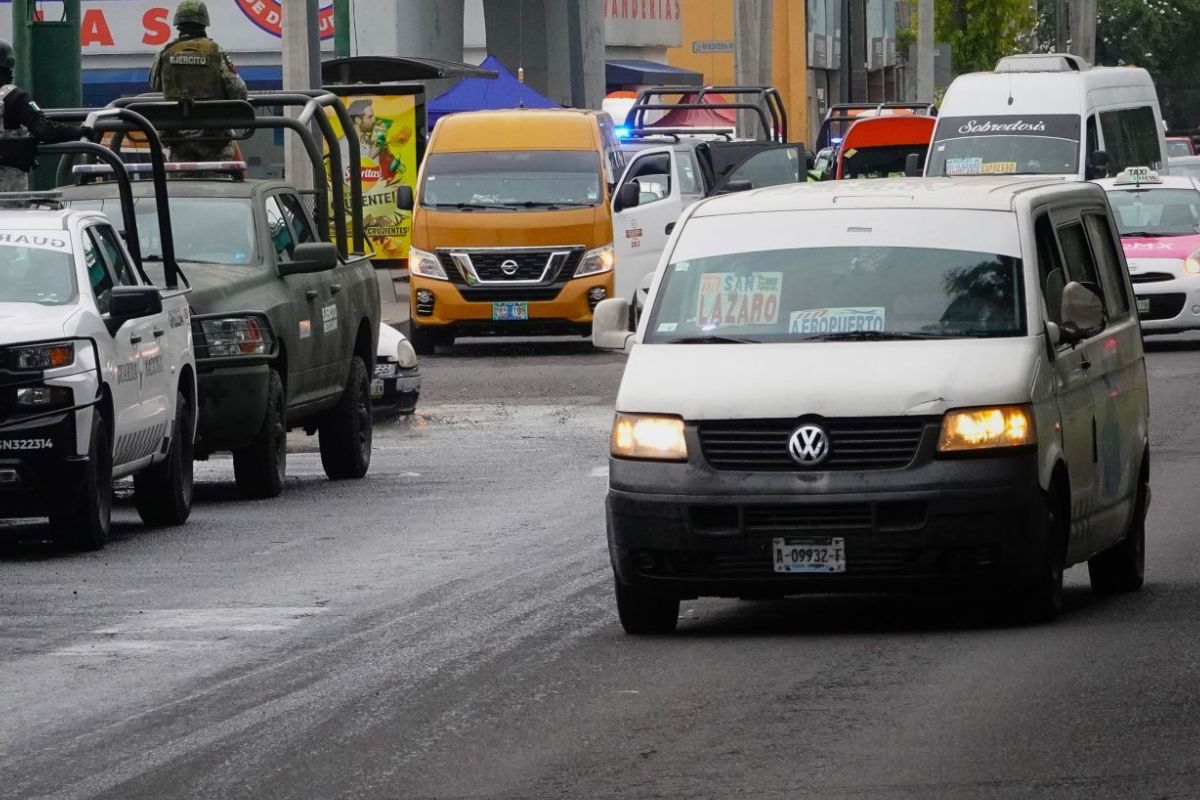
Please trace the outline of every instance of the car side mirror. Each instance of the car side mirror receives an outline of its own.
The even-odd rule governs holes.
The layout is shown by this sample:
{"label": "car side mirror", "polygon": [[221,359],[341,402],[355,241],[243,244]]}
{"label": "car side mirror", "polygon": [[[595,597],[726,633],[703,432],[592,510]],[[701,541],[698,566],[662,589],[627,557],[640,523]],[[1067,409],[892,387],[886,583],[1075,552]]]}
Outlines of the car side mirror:
{"label": "car side mirror", "polygon": [[906,155],[905,166],[905,173],[906,177],[921,177],[923,173],[923,165],[921,157],[919,153],[910,153]]}
{"label": "car side mirror", "polygon": [[635,178],[621,185],[617,192],[614,203],[614,211],[619,212],[631,208],[637,207],[640,203],[640,196],[641,192],[639,183]]}
{"label": "car side mirror", "polygon": [[1072,281],[1065,285],[1062,296],[1060,333],[1062,341],[1069,344],[1074,344],[1097,334],[1103,330],[1106,323],[1103,299],[1091,285]]}
{"label": "car side mirror", "polygon": [[415,207],[415,199],[412,186],[402,185],[397,188],[396,199],[396,205],[399,210],[406,211],[413,211]]}
{"label": "car side mirror", "polygon": [[112,288],[109,301],[109,310],[105,318],[106,325],[111,333],[115,333],[125,322],[159,314],[163,311],[161,292],[154,286],[117,286]]}
{"label": "car side mirror", "polygon": [[595,347],[603,350],[625,352],[629,350],[635,334],[630,331],[630,303],[628,299],[620,297],[603,300],[597,305],[593,315],[592,340]]}
{"label": "car side mirror", "polygon": [[290,260],[280,263],[279,268],[281,276],[322,272],[334,269],[338,265],[339,255],[335,245],[328,242],[308,242],[295,246]]}
{"label": "car side mirror", "polygon": [[1111,164],[1111,160],[1107,152],[1102,150],[1096,150],[1088,156],[1086,172],[1086,179],[1091,180],[1102,179],[1108,177]]}

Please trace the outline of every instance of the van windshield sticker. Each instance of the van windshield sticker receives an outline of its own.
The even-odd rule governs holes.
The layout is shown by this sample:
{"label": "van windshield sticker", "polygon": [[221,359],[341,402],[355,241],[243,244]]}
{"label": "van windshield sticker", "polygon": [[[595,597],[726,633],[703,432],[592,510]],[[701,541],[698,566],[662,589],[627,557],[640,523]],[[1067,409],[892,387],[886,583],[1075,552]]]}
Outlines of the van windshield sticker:
{"label": "van windshield sticker", "polygon": [[1017,171],[1017,161],[1006,161],[984,162],[982,158],[975,157],[973,158],[961,158],[947,159],[945,175],[950,176],[1011,174]]}
{"label": "van windshield sticker", "polygon": [[670,322],[672,323],[663,323],[659,324],[656,331],[660,333],[675,332],[678,326],[678,323]]}
{"label": "van windshield sticker", "polygon": [[774,326],[778,321],[783,272],[755,272],[748,275],[741,275],[734,273],[710,273],[702,276],[699,287],[697,319],[699,327],[706,330],[724,326]]}
{"label": "van windshield sticker", "polygon": [[50,231],[40,230],[36,231],[0,230],[0,247],[18,247],[67,253],[73,252],[70,238],[62,231]]}
{"label": "van windshield sticker", "polygon": [[793,312],[790,318],[789,333],[806,335],[868,331],[876,331],[881,332],[885,330],[885,307],[832,307],[830,308],[809,309]]}

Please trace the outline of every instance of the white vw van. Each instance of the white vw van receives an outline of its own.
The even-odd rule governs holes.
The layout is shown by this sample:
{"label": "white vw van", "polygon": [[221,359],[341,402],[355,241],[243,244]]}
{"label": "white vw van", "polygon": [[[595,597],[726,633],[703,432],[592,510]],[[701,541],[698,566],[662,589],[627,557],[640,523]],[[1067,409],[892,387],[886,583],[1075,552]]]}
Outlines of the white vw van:
{"label": "white vw van", "polygon": [[1000,60],[993,72],[961,75],[952,82],[942,103],[924,174],[933,177],[989,174],[1062,175],[1087,180],[1107,177],[1132,166],[1148,166],[1163,173],[1167,167],[1163,120],[1154,84],[1147,70],[1130,67],[1093,67],[1077,56],[1059,54],[1017,55]]}
{"label": "white vw van", "polygon": [[1055,179],[967,178],[830,182],[765,189],[702,201],[686,212],[666,249],[637,333],[626,333],[627,300],[615,297],[597,308],[596,345],[630,351],[612,428],[607,527],[620,619],[630,634],[672,631],[680,599],[908,589],[917,585],[998,588],[1029,621],[1053,618],[1061,609],[1063,568],[1086,560],[1097,592],[1132,591],[1143,584],[1145,514],[1149,500],[1148,399],[1141,335],[1121,248],[1103,191],[1096,185]]}

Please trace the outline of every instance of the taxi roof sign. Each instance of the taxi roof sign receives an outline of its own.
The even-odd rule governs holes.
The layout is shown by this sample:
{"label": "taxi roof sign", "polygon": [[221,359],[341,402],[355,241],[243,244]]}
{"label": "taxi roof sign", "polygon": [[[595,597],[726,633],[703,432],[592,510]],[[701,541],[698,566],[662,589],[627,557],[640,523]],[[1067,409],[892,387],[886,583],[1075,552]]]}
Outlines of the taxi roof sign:
{"label": "taxi roof sign", "polygon": [[1154,184],[1161,184],[1162,180],[1157,172],[1147,167],[1128,167],[1119,174],[1114,181],[1115,185],[1131,185]]}

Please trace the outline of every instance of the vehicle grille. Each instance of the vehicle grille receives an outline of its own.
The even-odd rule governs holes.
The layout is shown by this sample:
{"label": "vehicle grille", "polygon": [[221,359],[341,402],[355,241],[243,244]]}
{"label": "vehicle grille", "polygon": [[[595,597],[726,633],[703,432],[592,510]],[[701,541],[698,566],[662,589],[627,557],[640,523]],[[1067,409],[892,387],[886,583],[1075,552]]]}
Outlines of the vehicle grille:
{"label": "vehicle grille", "polygon": [[746,506],[744,512],[744,530],[749,533],[762,533],[785,532],[789,534],[807,532],[833,533],[850,530],[870,530],[872,526],[872,509],[870,504],[815,504],[772,506]]}
{"label": "vehicle grille", "polygon": [[1171,319],[1179,315],[1182,310],[1186,300],[1186,295],[1182,293],[1148,295],[1142,296],[1149,299],[1150,303],[1149,311],[1139,315],[1142,320],[1160,320]]}
{"label": "vehicle grille", "polygon": [[1162,282],[1167,282],[1175,279],[1172,274],[1163,272],[1140,272],[1131,274],[1131,282],[1134,284],[1140,284]]}
{"label": "vehicle grille", "polygon": [[[829,436],[829,454],[824,462],[810,469],[823,470],[863,470],[904,468],[914,460],[928,421],[920,417],[893,418],[843,418],[818,421]],[[762,471],[799,471],[805,469],[790,457],[787,442],[800,423],[796,419],[703,422],[698,425],[698,432],[704,457],[711,466],[719,470]]]}
{"label": "vehicle grille", "polygon": [[[559,248],[531,251],[468,251],[470,261],[482,283],[474,282],[473,277],[463,273],[449,251],[439,251],[438,256],[450,279],[462,297],[469,302],[548,301],[556,299],[577,268],[583,254],[580,248]],[[516,273],[511,276],[504,275],[501,265],[509,258],[519,264]],[[525,281],[539,281],[554,253],[566,253],[565,257],[560,256],[551,264],[544,280],[532,284]]]}

